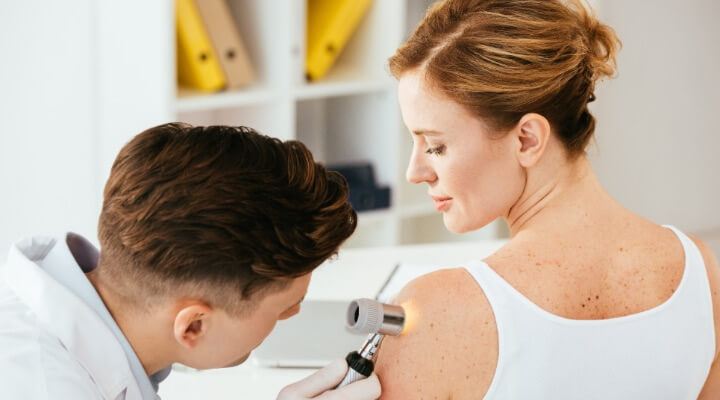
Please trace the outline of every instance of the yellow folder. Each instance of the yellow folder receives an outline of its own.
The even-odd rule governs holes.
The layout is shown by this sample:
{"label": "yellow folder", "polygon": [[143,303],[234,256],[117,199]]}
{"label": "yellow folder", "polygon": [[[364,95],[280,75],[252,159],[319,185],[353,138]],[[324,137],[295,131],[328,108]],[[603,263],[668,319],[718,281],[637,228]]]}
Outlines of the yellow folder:
{"label": "yellow folder", "polygon": [[254,79],[254,73],[248,55],[228,6],[225,0],[196,0],[196,5],[224,73],[227,83],[227,88],[238,88],[252,83]]}
{"label": "yellow folder", "polygon": [[338,56],[371,4],[373,0],[308,0],[307,4],[306,73],[309,80],[316,80],[322,78],[327,72]]}
{"label": "yellow folder", "polygon": [[204,91],[216,91],[222,89],[226,84],[224,76],[216,55],[195,4],[193,0],[176,0],[177,48],[177,58],[178,80],[181,85]]}

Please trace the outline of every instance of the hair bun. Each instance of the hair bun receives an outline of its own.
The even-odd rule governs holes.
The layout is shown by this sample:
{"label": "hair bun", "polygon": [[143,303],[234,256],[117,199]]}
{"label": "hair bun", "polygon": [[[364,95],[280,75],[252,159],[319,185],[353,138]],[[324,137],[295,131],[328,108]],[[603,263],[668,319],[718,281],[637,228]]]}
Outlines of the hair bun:
{"label": "hair bun", "polygon": [[622,45],[614,30],[610,27],[599,21],[594,11],[590,5],[580,0],[574,0],[575,6],[580,14],[581,20],[585,33],[585,40],[587,47],[587,52],[586,61],[588,70],[591,72],[591,80],[596,81],[604,77],[613,77],[616,73],[616,56]]}

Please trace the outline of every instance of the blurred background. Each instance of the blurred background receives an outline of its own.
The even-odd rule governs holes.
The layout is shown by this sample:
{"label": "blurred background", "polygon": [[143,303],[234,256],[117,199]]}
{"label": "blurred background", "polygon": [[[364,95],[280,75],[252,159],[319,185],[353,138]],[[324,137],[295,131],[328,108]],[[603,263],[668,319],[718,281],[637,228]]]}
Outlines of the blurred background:
{"label": "blurred background", "polygon": [[[0,1],[0,188],[0,256],[4,257],[11,243],[22,236],[74,231],[94,239],[103,186],[116,153],[132,136],[153,125],[178,120],[198,124],[248,125],[275,137],[305,141],[319,160],[344,170],[358,180],[355,201],[360,213],[358,231],[346,245],[352,247],[497,238],[508,234],[501,221],[467,235],[448,234],[421,186],[414,187],[403,181],[411,139],[402,125],[396,98],[396,84],[387,71],[386,60],[420,20],[430,2],[425,0],[326,1],[264,0],[225,0],[220,8],[203,5],[177,16],[173,0],[88,0],[52,1]],[[713,0],[593,0],[601,19],[616,30],[624,45],[618,60],[619,77],[599,84],[592,109],[598,120],[596,138],[589,151],[594,166],[607,190],[630,209],[659,223],[672,224],[707,241],[720,255],[720,135],[716,118],[720,112],[720,23],[720,2]],[[198,42],[193,32],[204,27],[225,26],[225,32],[206,31],[207,40]],[[228,73],[232,63],[241,63],[242,75]],[[354,21],[338,28],[332,21],[344,18]],[[213,57],[217,60],[214,73],[206,69]],[[234,49],[230,52],[218,47],[223,40]],[[199,61],[191,51],[205,50]],[[342,4],[355,4],[355,8],[341,9]]]}

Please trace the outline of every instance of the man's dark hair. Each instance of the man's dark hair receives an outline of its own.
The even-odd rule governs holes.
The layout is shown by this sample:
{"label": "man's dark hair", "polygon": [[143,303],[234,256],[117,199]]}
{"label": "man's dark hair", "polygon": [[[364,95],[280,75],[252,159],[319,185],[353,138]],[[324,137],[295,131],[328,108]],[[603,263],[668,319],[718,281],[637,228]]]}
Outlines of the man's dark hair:
{"label": "man's dark hair", "polygon": [[315,162],[309,150],[299,141],[283,141],[260,134],[248,127],[210,126],[202,128],[180,123],[170,123],[151,128],[139,134],[123,147],[115,161],[105,188],[103,205],[99,222],[100,257],[98,274],[130,302],[146,308],[153,297],[181,294],[200,296],[211,305],[235,314],[243,313],[249,301],[257,292],[283,288],[294,278],[307,274],[335,253],[356,228],[356,215],[348,201],[348,187],[343,177]]}

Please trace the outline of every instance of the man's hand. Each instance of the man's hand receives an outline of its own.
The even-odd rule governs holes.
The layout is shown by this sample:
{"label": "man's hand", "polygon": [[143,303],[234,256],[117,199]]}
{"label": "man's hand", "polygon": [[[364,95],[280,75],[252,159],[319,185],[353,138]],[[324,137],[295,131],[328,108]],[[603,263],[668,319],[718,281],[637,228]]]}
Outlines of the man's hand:
{"label": "man's hand", "polygon": [[333,391],[334,387],[341,382],[348,369],[348,365],[344,359],[339,359],[302,380],[287,386],[279,393],[277,400],[375,400],[380,396],[381,392],[380,384],[377,377],[374,373],[369,377]]}

